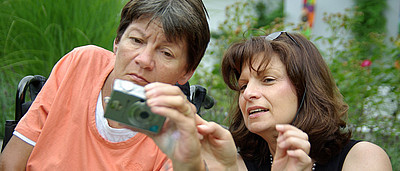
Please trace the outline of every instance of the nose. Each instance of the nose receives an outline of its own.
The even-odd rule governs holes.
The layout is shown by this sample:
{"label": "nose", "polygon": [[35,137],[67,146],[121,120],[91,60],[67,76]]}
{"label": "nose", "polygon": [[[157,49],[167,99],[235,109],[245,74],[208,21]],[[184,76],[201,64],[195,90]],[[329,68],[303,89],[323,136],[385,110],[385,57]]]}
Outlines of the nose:
{"label": "nose", "polygon": [[244,96],[245,100],[250,101],[258,99],[261,97],[261,93],[260,90],[259,90],[257,85],[248,83],[246,88],[243,93],[243,98]]}
{"label": "nose", "polygon": [[140,67],[141,68],[151,70],[153,69],[155,64],[154,57],[154,50],[148,45],[143,47],[139,53],[134,59],[135,63],[139,65]]}

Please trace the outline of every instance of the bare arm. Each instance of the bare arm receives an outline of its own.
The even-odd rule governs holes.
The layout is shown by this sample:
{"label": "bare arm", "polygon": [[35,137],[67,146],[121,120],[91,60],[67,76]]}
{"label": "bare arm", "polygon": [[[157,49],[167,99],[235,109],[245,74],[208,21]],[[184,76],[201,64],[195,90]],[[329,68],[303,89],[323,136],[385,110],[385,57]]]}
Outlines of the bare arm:
{"label": "bare arm", "polygon": [[240,154],[237,154],[238,169],[240,171],[247,171],[247,168],[242,157],[241,158]]}
{"label": "bare arm", "polygon": [[23,141],[19,138],[15,136],[12,136],[12,137],[6,146],[2,153],[0,157],[0,170],[25,170],[27,162],[28,159],[34,147],[30,145]]}
{"label": "bare arm", "polygon": [[384,150],[378,146],[372,143],[368,142],[360,142],[353,146],[353,147],[348,154],[344,162],[342,170],[345,171],[349,170],[354,171],[360,170],[361,171],[377,170],[384,171],[391,171],[392,169],[391,163],[389,158],[388,156]]}

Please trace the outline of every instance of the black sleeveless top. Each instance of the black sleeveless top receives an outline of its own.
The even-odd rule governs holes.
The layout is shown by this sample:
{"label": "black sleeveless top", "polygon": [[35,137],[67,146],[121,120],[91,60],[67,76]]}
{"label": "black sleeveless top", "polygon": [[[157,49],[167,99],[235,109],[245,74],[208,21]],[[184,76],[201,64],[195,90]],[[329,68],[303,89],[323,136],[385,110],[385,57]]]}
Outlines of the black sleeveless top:
{"label": "black sleeveless top", "polygon": [[[345,159],[348,153],[353,146],[360,141],[354,140],[350,140],[345,146],[339,154],[332,158],[329,162],[324,165],[318,164],[317,162],[315,169],[317,171],[341,171]],[[258,163],[259,162],[255,161],[244,160],[246,166],[249,171],[270,171],[271,169],[271,164],[269,161],[265,163],[264,163],[259,167],[258,168]]]}

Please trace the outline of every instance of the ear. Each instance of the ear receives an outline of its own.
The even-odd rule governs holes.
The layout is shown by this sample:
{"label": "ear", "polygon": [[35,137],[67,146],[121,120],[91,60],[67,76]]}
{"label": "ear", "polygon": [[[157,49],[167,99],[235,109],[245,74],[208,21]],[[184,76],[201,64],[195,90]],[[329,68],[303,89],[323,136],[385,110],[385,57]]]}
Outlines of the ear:
{"label": "ear", "polygon": [[116,43],[116,39],[114,39],[113,44],[113,51],[115,55],[116,53],[118,48],[118,44]]}
{"label": "ear", "polygon": [[194,70],[187,72],[186,74],[181,77],[178,81],[179,84],[182,85],[186,83],[187,81],[188,83],[188,81],[192,76],[194,74]]}

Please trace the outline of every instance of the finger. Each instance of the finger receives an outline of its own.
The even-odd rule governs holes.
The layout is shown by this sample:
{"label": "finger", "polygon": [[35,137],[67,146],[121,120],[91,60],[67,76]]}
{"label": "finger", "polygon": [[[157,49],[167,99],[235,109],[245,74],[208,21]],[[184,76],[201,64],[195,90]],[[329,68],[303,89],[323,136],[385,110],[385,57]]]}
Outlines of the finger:
{"label": "finger", "polygon": [[157,82],[152,83],[148,84],[147,84],[144,88],[146,92],[146,97],[150,98],[162,95],[179,95],[184,96],[186,97],[180,88],[177,86],[169,84]]}
{"label": "finger", "polygon": [[150,105],[155,106],[164,106],[179,107],[186,104],[189,104],[189,101],[184,97],[177,95],[159,95],[161,96],[152,97],[147,99],[146,103],[150,106]]}
{"label": "finger", "polygon": [[161,95],[163,96],[152,97],[154,98],[149,98],[146,102],[149,107],[166,107],[175,109],[186,116],[191,116],[193,117],[196,112],[196,109],[194,105],[187,100],[186,95],[185,97],[178,95]]}
{"label": "finger", "polygon": [[292,150],[297,149],[303,150],[306,154],[309,154],[310,149],[311,145],[310,145],[309,141],[295,137],[289,137],[284,140],[280,142],[277,143],[277,146],[280,148],[284,149],[288,149]]}
{"label": "finger", "polygon": [[[148,106],[152,107],[157,106],[161,106],[165,107],[174,108],[181,112],[183,114],[187,116],[191,116],[195,114],[196,112],[196,108],[193,104],[189,102],[186,96],[182,93],[180,89],[176,86],[167,85],[159,83],[160,84],[152,84],[146,93],[146,95],[148,98],[146,102]],[[156,87],[153,86],[158,86]]]}
{"label": "finger", "polygon": [[149,84],[145,86],[146,94],[148,101],[149,104],[149,100],[152,105],[154,105],[165,106],[173,108],[179,108],[179,109],[182,113],[187,114],[191,113],[191,106],[183,106],[190,103],[187,98],[179,87],[172,85],[163,83],[155,82]]}
{"label": "finger", "polygon": [[195,115],[195,119],[196,125],[206,124],[209,122],[205,120],[198,115]]}
{"label": "finger", "polygon": [[282,135],[279,139],[276,140],[278,141],[282,140],[288,137],[297,137],[301,139],[308,140],[308,135],[304,132],[296,127],[291,125],[285,124],[283,125],[279,124],[277,125],[276,126],[276,130],[279,132],[283,133],[283,137]]}
{"label": "finger", "polygon": [[276,129],[279,133],[279,135],[277,139],[277,144],[279,148],[286,149],[301,149],[308,154],[309,154],[310,148],[310,144],[308,140],[308,135],[301,130],[291,125],[285,124],[287,125],[276,125]]}
{"label": "finger", "polygon": [[[195,117],[195,122],[196,126],[207,124],[207,121],[206,121],[200,117],[200,116],[196,114]],[[198,136],[200,140],[203,140],[204,138],[203,134],[200,132],[199,128],[197,128],[198,132]]]}
{"label": "finger", "polygon": [[184,114],[191,113],[195,113],[192,108],[193,103],[192,105],[186,98],[187,97],[177,96],[157,96],[159,97],[149,98],[146,102],[149,107],[166,107],[173,108],[179,111]]}
{"label": "finger", "polygon": [[[202,118],[198,115],[196,113],[195,118],[195,122],[196,126],[205,125],[208,123],[207,121]],[[202,140],[204,139],[204,132],[202,135],[201,128],[197,128],[198,134],[199,139]]]}
{"label": "finger", "polygon": [[[194,127],[195,123],[194,116],[190,117],[183,117],[184,115],[180,112],[175,109],[167,107],[160,106],[150,107],[151,112],[168,118],[173,122],[179,125],[181,124],[185,124],[193,125]],[[187,121],[190,120],[190,122]]]}
{"label": "finger", "polygon": [[308,141],[308,135],[305,133],[301,131],[285,131],[287,132],[283,132],[281,137],[279,137],[281,138],[276,140],[278,141],[283,140],[290,137],[293,137],[307,141]]}
{"label": "finger", "polygon": [[312,164],[312,159],[303,151],[299,149],[295,150],[287,150],[287,152],[288,156],[292,158],[296,158],[297,160],[298,161],[304,164],[305,165]]}
{"label": "finger", "polygon": [[191,103],[188,101],[187,102],[184,106],[186,107],[180,107],[182,108],[186,108],[186,110],[182,113],[186,116],[193,117],[196,115],[197,111],[196,107]]}
{"label": "finger", "polygon": [[231,137],[231,135],[229,131],[225,129],[221,126],[218,124],[214,122],[209,122],[206,124],[198,125],[197,127],[200,134],[206,135],[210,135],[217,139],[225,139]]}
{"label": "finger", "polygon": [[277,139],[277,143],[279,143],[286,140],[286,139],[291,138],[296,138],[300,140],[308,141],[308,135],[305,133],[301,131],[292,131],[288,130],[290,131],[282,132],[281,137],[280,135]]}

